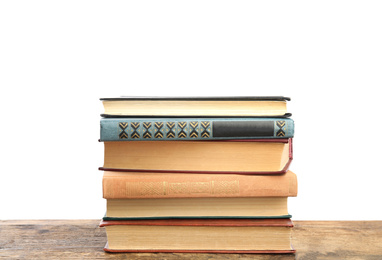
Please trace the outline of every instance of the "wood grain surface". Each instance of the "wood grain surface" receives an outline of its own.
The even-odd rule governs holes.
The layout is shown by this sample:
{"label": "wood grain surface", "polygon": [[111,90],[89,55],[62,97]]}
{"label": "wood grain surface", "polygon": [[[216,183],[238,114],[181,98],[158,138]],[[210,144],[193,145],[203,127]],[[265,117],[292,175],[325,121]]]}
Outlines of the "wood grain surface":
{"label": "wood grain surface", "polygon": [[128,253],[114,254],[106,253],[102,250],[106,242],[106,236],[104,228],[99,228],[100,220],[6,220],[0,222],[0,259],[145,259],[165,259],[169,260],[176,259],[259,259],[263,260],[270,259],[344,259],[356,260],[360,259],[371,260],[382,259],[382,221],[294,221],[295,225],[292,236],[293,246],[298,252],[294,255],[218,254],[191,254],[162,253],[158,254],[146,253]]}

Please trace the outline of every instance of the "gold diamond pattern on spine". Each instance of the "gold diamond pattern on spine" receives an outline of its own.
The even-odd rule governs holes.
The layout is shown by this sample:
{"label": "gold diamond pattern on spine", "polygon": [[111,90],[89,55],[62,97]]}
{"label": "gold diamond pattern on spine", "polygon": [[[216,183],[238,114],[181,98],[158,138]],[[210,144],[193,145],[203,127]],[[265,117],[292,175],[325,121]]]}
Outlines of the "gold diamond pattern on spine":
{"label": "gold diamond pattern on spine", "polygon": [[163,122],[155,122],[155,132],[154,137],[160,139],[164,137],[164,135],[162,131],[163,125],[164,125]]}
{"label": "gold diamond pattern on spine", "polygon": [[131,130],[133,131],[131,135],[131,138],[136,139],[140,138],[139,130],[140,124],[139,122],[133,122],[130,124],[133,129]]}
{"label": "gold diamond pattern on spine", "polygon": [[189,133],[190,138],[197,138],[198,136],[198,130],[199,122],[195,121],[193,121],[189,123],[190,129],[190,135]]}
{"label": "gold diamond pattern on spine", "polygon": [[187,122],[178,122],[178,126],[180,129],[180,131],[178,133],[178,138],[185,138],[187,137],[187,133],[185,132],[186,130]]}
{"label": "gold diamond pattern on spine", "polygon": [[165,182],[131,182],[127,183],[126,184],[126,195],[134,197],[135,196],[152,196],[154,195],[158,196],[163,195],[161,196],[166,195],[166,189],[167,183]]}
{"label": "gold diamond pattern on spine", "polygon": [[124,131],[128,126],[128,122],[120,122],[119,125],[119,127],[123,129]]}
{"label": "gold diamond pattern on spine", "polygon": [[152,125],[152,123],[150,122],[143,122],[143,126],[144,130],[143,137],[144,139],[148,139],[152,137],[151,132],[150,134],[150,129]]}
{"label": "gold diamond pattern on spine", "polygon": [[285,121],[276,121],[277,126],[280,128],[284,127],[285,125]]}
{"label": "gold diamond pattern on spine", "polygon": [[168,183],[168,194],[171,195],[178,194],[176,195],[193,194],[212,194],[211,182],[189,182],[171,183],[172,182]]}
{"label": "gold diamond pattern on spine", "polygon": [[276,121],[276,126],[279,128],[276,134],[277,137],[283,137],[285,136],[286,126],[286,122],[284,121]]}
{"label": "gold diamond pattern on spine", "polygon": [[119,126],[121,129],[120,131],[122,132],[119,134],[119,139],[126,139],[128,138],[128,134],[125,131],[128,126],[128,122],[121,122],[120,121]]}
{"label": "gold diamond pattern on spine", "polygon": [[214,194],[239,194],[239,181],[214,181],[213,186],[214,190]]}
{"label": "gold diamond pattern on spine", "polygon": [[210,133],[211,129],[210,127],[211,123],[208,121],[202,121],[201,124],[200,123],[202,129],[201,130],[201,137],[204,138],[208,138],[212,135]]}
{"label": "gold diamond pattern on spine", "polygon": [[175,134],[174,129],[176,125],[175,122],[167,122],[166,125],[168,129],[168,131],[166,135],[166,137],[172,139],[170,138],[175,138]]}
{"label": "gold diamond pattern on spine", "polygon": [[122,132],[119,134],[119,138],[122,139],[128,139],[128,134],[126,132]]}

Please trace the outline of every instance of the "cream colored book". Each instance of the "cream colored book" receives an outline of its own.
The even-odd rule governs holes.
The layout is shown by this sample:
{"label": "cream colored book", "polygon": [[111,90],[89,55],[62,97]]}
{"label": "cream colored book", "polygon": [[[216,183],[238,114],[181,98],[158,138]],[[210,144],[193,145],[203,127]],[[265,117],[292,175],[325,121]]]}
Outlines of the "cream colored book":
{"label": "cream colored book", "polygon": [[103,117],[128,116],[192,116],[214,116],[218,117],[221,116],[225,117],[230,116],[291,116],[287,112],[287,102],[291,98],[279,96],[232,96],[228,97],[129,97],[107,98],[100,98],[104,107]]}

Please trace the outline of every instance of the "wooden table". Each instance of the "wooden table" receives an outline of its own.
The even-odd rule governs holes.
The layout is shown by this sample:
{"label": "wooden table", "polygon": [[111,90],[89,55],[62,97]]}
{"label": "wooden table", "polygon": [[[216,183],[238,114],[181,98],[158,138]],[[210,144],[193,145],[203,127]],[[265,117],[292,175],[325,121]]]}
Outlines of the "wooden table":
{"label": "wooden table", "polygon": [[293,230],[293,244],[298,253],[291,255],[267,255],[245,254],[154,254],[146,253],[112,254],[103,252],[103,247],[106,241],[105,229],[98,227],[99,220],[27,220],[9,221],[0,221],[0,259],[146,259],[165,259],[169,260],[176,259],[303,259],[371,259],[376,260],[382,259],[382,221],[294,221],[295,226]]}

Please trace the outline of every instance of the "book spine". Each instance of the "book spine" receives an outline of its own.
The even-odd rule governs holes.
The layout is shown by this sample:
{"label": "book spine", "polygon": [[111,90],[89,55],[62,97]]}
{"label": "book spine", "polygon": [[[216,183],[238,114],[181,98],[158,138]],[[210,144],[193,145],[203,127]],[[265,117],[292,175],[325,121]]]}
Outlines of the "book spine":
{"label": "book spine", "polygon": [[196,118],[103,118],[100,122],[101,129],[100,134],[100,141],[118,141],[163,140],[167,141],[174,140],[217,140],[240,139],[257,139],[270,138],[274,139],[287,138],[292,138],[294,135],[294,121],[289,118]]}
{"label": "book spine", "polygon": [[227,175],[217,174],[185,174],[175,173],[171,174],[137,173],[105,172],[103,178],[103,198],[108,199],[149,198],[188,198],[211,197],[286,197],[297,196],[297,176],[289,170],[286,174],[277,176],[257,175],[252,176],[231,174]]}

